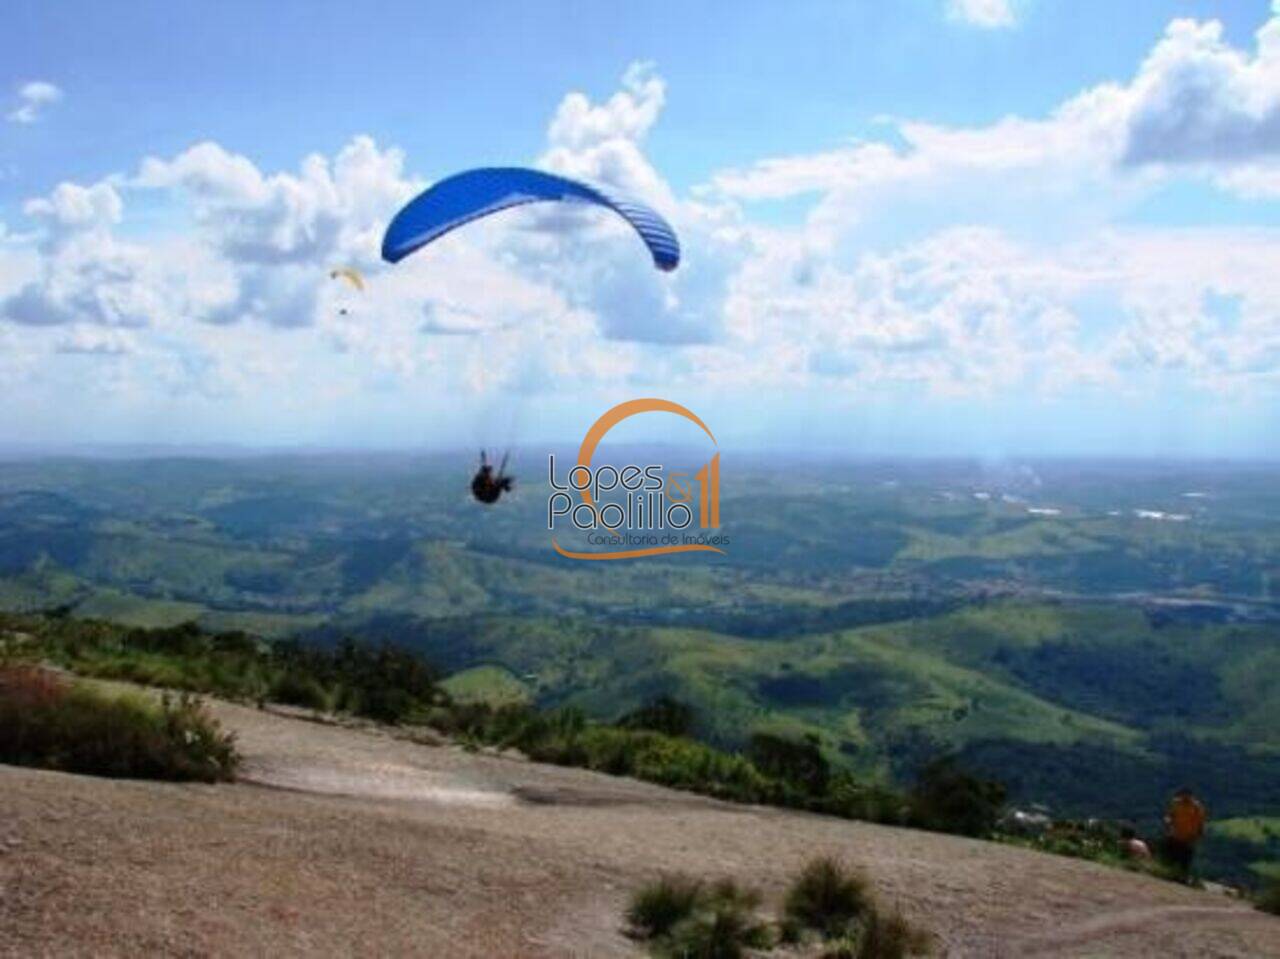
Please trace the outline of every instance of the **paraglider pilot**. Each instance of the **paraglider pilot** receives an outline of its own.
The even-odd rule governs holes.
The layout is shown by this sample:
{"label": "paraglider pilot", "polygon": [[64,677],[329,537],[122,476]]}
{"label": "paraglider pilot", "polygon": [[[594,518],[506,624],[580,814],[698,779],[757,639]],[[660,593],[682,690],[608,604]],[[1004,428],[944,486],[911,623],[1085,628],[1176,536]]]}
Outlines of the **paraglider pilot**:
{"label": "paraglider pilot", "polygon": [[471,492],[476,500],[485,504],[495,504],[504,492],[509,492],[513,489],[514,479],[505,474],[508,455],[504,455],[502,462],[496,474],[487,460],[486,453],[482,450],[480,456],[480,466],[471,483]]}

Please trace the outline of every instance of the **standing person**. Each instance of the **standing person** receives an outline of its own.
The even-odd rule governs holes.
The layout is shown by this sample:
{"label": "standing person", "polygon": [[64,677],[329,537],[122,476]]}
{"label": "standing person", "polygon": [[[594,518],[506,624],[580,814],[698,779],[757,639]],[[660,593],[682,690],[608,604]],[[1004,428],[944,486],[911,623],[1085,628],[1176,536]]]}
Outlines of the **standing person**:
{"label": "standing person", "polygon": [[1196,845],[1203,835],[1207,818],[1207,811],[1204,805],[1197,799],[1189,788],[1183,787],[1176,791],[1168,804],[1164,818],[1166,833],[1164,847],[1165,859],[1175,867],[1181,880],[1189,883]]}

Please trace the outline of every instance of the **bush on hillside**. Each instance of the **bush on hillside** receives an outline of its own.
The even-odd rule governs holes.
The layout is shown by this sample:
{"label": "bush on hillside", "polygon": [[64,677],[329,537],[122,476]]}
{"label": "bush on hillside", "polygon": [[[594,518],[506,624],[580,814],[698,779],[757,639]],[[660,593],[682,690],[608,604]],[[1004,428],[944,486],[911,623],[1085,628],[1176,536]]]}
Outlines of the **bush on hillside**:
{"label": "bush on hillside", "polygon": [[1005,798],[1005,787],[1000,783],[983,779],[964,770],[950,757],[942,757],[926,765],[921,771],[909,798],[911,825],[927,829],[975,837],[988,837],[997,825]]}
{"label": "bush on hillside", "polygon": [[629,930],[634,937],[646,942],[654,955],[684,959],[737,959],[750,949],[768,948],[773,942],[769,927],[757,916],[760,895],[727,879],[709,886],[691,879],[668,875],[642,888],[633,896],[627,911]]}
{"label": "bush on hillside", "polygon": [[810,804],[813,810],[845,818],[896,825],[901,825],[909,819],[909,806],[903,795],[899,792],[883,785],[863,781],[846,771],[839,771],[831,775],[826,793]]}
{"label": "bush on hillside", "polygon": [[802,739],[797,740],[765,732],[756,732],[751,737],[748,749],[748,756],[756,767],[765,774],[797,787],[808,795],[819,796],[825,793],[830,779],[830,766],[822,753],[816,736],[809,734]]}
{"label": "bush on hillside", "polygon": [[679,923],[691,915],[704,894],[704,887],[700,881],[677,875],[666,875],[639,889],[632,897],[626,913],[629,934],[638,939],[650,940],[665,936]]}
{"label": "bush on hillside", "polygon": [[1280,916],[1280,878],[1270,880],[1259,895],[1257,902],[1258,908],[1269,913]]}
{"label": "bush on hillside", "polygon": [[653,955],[689,959],[693,957],[741,957],[747,950],[768,949],[776,943],[805,945],[804,936],[817,937],[826,945],[824,955],[836,959],[899,959],[931,953],[933,938],[895,911],[882,911],[877,905],[865,879],[826,857],[809,863],[792,884],[784,901],[783,920],[777,931],[759,917],[760,895],[727,879],[711,885],[687,877],[665,876],[639,889],[632,897],[626,915],[630,935],[646,943]]}
{"label": "bush on hillside", "polygon": [[668,695],[663,695],[649,701],[640,707],[626,714],[617,721],[616,725],[625,729],[647,730],[674,737],[688,737],[692,733],[696,714],[691,706]]}
{"label": "bush on hillside", "polygon": [[0,670],[0,762],[110,777],[210,782],[233,779],[239,760],[232,735],[225,733],[197,701],[185,695],[175,699],[166,695],[158,702],[140,695],[110,695],[87,686],[74,684],[42,668],[29,666],[7,666]]}
{"label": "bush on hillside", "polygon": [[272,658],[279,668],[298,677],[309,677],[321,688],[332,707],[383,722],[395,724],[411,720],[444,698],[438,684],[439,674],[427,661],[412,652],[389,644],[372,645],[345,638],[332,649],[293,642],[277,643],[272,650]]}
{"label": "bush on hillside", "polygon": [[271,687],[268,697],[273,701],[323,712],[331,711],[333,707],[333,698],[315,677],[296,671],[287,671],[280,674]]}
{"label": "bush on hillside", "polygon": [[853,959],[905,959],[916,956],[926,956],[933,952],[934,937],[910,922],[899,911],[883,912],[877,909],[873,911],[866,917],[854,948],[847,954]]}
{"label": "bush on hillside", "polygon": [[756,911],[760,903],[760,896],[755,891],[741,888],[730,880],[723,880],[712,887],[701,903],[688,918],[677,924],[656,951],[659,955],[682,959],[739,959],[747,950],[768,949],[772,944],[772,936],[768,925],[761,921]]}
{"label": "bush on hillside", "polygon": [[826,937],[835,937],[847,934],[858,920],[874,911],[872,895],[865,877],[846,869],[832,857],[820,857],[809,862],[789,888],[784,903],[784,914],[788,922],[797,928],[813,930]]}

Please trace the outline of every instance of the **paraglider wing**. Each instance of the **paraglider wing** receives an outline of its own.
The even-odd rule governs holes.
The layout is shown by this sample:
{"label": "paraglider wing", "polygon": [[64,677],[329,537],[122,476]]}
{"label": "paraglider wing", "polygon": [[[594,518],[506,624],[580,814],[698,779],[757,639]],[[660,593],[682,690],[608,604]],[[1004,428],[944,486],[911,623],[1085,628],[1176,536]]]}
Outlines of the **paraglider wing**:
{"label": "paraglider wing", "polygon": [[329,275],[331,279],[335,279],[342,278],[346,280],[359,291],[363,292],[365,288],[364,280],[361,274],[353,268],[347,267],[336,267],[331,270]]}
{"label": "paraglider wing", "polygon": [[395,216],[384,235],[382,253],[384,260],[395,263],[454,229],[474,220],[515,206],[537,202],[585,202],[612,210],[628,222],[645,243],[659,269],[669,272],[677,267],[680,257],[679,242],[671,226],[656,212],[643,204],[613,195],[600,188],[553,174],[522,168],[481,168],[463,172],[440,181],[412,200]]}

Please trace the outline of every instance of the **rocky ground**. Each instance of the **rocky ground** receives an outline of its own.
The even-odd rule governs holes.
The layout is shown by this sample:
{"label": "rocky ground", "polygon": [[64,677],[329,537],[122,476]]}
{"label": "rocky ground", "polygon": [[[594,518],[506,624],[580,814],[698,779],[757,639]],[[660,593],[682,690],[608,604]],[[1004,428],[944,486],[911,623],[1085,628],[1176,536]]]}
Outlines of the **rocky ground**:
{"label": "rocky ground", "polygon": [[636,782],[406,740],[385,730],[324,724],[289,715],[218,703],[213,710],[239,737],[247,762],[242,783],[212,786],[115,781],[0,766],[0,955],[211,955],[624,956],[638,951],[622,933],[620,917],[630,890],[666,870],[735,878],[760,888],[774,906],[791,876],[814,854],[833,854],[867,871],[883,899],[937,934],[943,954],[958,956],[1280,956],[1280,922],[1235,900],[1088,863],[984,842],[770,809],[725,804]]}

